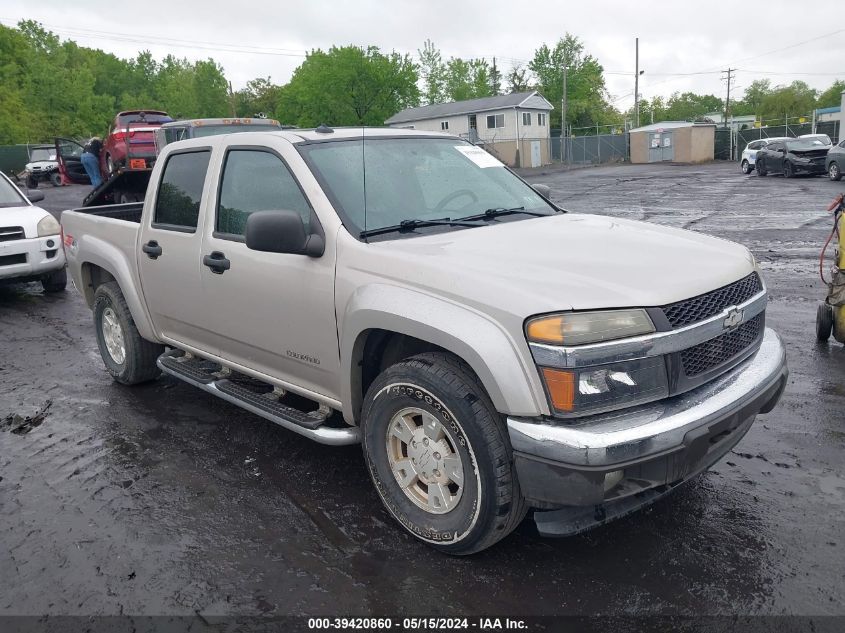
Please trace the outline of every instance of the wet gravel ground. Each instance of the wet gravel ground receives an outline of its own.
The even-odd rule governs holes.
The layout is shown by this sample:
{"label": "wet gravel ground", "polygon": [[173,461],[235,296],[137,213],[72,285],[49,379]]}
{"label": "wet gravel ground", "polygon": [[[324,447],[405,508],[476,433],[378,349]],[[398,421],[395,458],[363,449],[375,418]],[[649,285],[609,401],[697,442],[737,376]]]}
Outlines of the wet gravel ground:
{"label": "wet gravel ground", "polygon": [[[37,283],[0,288],[0,614],[186,614],[190,615],[439,614],[845,614],[845,346],[814,343],[816,302],[825,294],[816,272],[818,252],[831,227],[825,206],[845,186],[825,180],[745,177],[733,163],[698,166],[615,166],[559,172],[541,170],[527,177],[552,186],[554,200],[571,210],[645,220],[704,232],[747,244],[761,262],[771,294],[768,321],[786,340],[792,375],[780,406],[759,420],[735,450],[692,485],[647,510],[581,536],[560,540],[539,539],[529,517],[506,541],[473,558],[449,559],[412,540],[383,510],[369,482],[358,447],[322,447],[168,377],[135,389],[115,385],[102,368],[87,307],[76,290],[45,297]],[[45,207],[55,211],[77,204],[87,187],[45,188]]]}

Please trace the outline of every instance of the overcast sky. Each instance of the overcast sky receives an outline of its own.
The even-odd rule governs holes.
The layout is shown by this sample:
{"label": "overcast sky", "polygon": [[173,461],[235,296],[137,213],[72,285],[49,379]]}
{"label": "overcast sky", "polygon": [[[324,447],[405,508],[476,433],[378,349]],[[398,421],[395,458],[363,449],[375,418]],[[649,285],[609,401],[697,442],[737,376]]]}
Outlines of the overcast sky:
{"label": "overcast sky", "polygon": [[645,99],[684,90],[725,95],[725,85],[718,70],[738,68],[732,92],[738,96],[753,79],[769,77],[774,85],[800,79],[821,90],[838,78],[845,78],[845,26],[840,21],[819,19],[823,14],[806,14],[795,1],[768,0],[763,11],[730,3],[681,3],[676,0],[564,2],[510,2],[502,0],[353,1],[245,2],[202,0],[119,2],[100,0],[2,0],[0,22],[11,27],[21,19],[36,19],[60,36],[125,57],[134,57],[140,50],[149,49],[158,60],[170,53],[193,60],[214,57],[238,90],[251,78],[268,75],[277,83],[285,83],[310,49],[350,44],[379,46],[382,50],[415,53],[429,37],[445,56],[496,58],[505,72],[515,62],[527,63],[540,43],[552,44],[567,31],[577,35],[605,68],[608,89],[620,110],[633,103],[634,37],[640,38],[640,68],[645,70],[639,88]]}

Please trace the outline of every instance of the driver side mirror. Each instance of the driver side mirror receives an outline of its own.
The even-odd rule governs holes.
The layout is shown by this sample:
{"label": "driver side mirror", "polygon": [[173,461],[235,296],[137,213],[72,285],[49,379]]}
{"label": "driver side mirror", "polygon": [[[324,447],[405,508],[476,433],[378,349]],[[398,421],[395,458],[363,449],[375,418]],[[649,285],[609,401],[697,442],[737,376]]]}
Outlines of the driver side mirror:
{"label": "driver side mirror", "polygon": [[44,200],[45,196],[43,192],[38,190],[27,190],[26,196],[31,203],[39,202]]}
{"label": "driver side mirror", "polygon": [[549,185],[539,184],[535,184],[531,186],[535,191],[546,199],[550,199],[551,191]]}
{"label": "driver side mirror", "polygon": [[304,223],[298,212],[287,210],[277,211],[261,211],[250,214],[246,221],[245,240],[247,248],[256,251],[278,253],[301,254],[311,257],[321,257],[325,250],[325,242],[322,236],[314,234],[306,235]]}

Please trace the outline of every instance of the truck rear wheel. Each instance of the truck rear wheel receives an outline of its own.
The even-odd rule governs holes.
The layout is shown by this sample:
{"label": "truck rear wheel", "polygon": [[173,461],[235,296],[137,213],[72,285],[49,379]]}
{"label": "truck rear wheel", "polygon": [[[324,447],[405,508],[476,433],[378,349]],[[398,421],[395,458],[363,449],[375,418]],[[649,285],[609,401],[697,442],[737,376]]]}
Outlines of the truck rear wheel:
{"label": "truck rear wheel", "polygon": [[155,362],[164,351],[164,347],[141,338],[135,325],[127,304],[118,284],[112,281],[98,286],[94,296],[94,317],[96,336],[99,349],[107,370],[118,383],[132,385],[155,379],[161,373]]}
{"label": "truck rear wheel", "polygon": [[512,463],[512,451],[504,421],[494,407],[479,380],[467,366],[455,357],[444,353],[426,353],[409,358],[385,370],[371,385],[365,398],[362,415],[362,434],[364,454],[376,490],[390,513],[415,537],[446,553],[458,555],[472,554],[489,547],[510,533],[524,517],[527,510]]}

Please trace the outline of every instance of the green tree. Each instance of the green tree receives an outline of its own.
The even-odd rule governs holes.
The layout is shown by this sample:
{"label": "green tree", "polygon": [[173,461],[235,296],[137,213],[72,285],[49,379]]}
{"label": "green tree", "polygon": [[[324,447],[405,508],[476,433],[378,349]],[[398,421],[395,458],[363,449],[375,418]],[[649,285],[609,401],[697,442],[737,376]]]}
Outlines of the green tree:
{"label": "green tree", "polygon": [[840,106],[842,98],[842,92],[845,91],[845,81],[837,80],[827,89],[819,94],[816,104],[816,108],[822,108]]}
{"label": "green tree", "polygon": [[290,82],[280,90],[275,118],[305,127],[315,126],[324,123],[331,125],[382,125],[385,120],[397,112],[419,104],[418,69],[409,56],[396,53],[382,54],[377,47],[333,47],[327,52],[317,49],[308,54],[305,61],[296,69]]}
{"label": "green tree", "polygon": [[251,117],[260,113],[268,116],[272,114],[279,96],[280,87],[276,85],[268,78],[258,78],[248,81],[245,88],[236,93],[236,109],[239,116]]}
{"label": "green tree", "polygon": [[[536,78],[537,88],[552,104],[560,104],[563,91],[563,68],[567,67],[567,123],[575,128],[617,122],[619,115],[608,103],[602,67],[598,60],[585,52],[583,44],[576,36],[568,33],[551,48],[545,44],[536,50],[529,66]],[[551,114],[551,125],[558,128],[561,124],[561,110],[557,107]]]}
{"label": "green tree", "polygon": [[762,113],[762,106],[765,99],[772,91],[770,79],[759,79],[751,82],[746,89],[742,100],[732,104],[732,111],[736,114],[753,114],[760,118]]}
{"label": "green tree", "polygon": [[764,96],[760,107],[763,119],[779,121],[787,117],[808,116],[815,107],[817,92],[802,81],[794,81],[787,86],[777,86],[769,93]]}
{"label": "green tree", "polygon": [[512,68],[507,77],[507,84],[509,93],[525,92],[531,89],[529,70],[520,64],[515,64]]}
{"label": "green tree", "polygon": [[719,112],[723,111],[724,107],[723,101],[714,95],[703,95],[690,92],[681,93],[675,92],[668,100],[666,104],[666,108],[662,118],[666,120],[687,121],[692,121],[708,113]]}
{"label": "green tree", "polygon": [[432,41],[427,39],[424,43],[423,48],[417,51],[420,59],[419,67],[423,85],[422,96],[423,103],[427,105],[438,103],[445,101],[446,66],[442,59],[441,53],[434,45]]}

